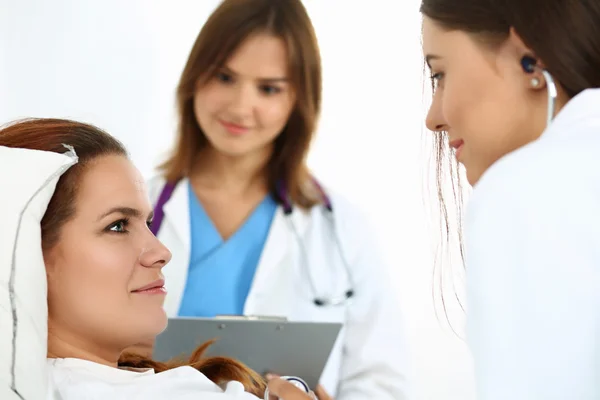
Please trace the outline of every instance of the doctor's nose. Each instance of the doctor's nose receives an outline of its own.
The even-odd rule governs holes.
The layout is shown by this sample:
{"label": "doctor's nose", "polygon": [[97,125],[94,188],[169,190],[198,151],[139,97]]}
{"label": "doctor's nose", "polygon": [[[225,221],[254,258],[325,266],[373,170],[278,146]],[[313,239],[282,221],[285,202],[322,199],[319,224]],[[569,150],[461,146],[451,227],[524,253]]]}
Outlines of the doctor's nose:
{"label": "doctor's nose", "polygon": [[434,96],[432,103],[427,114],[426,121],[426,128],[434,132],[448,131],[448,126],[443,116],[441,104],[437,96]]}
{"label": "doctor's nose", "polygon": [[254,92],[254,88],[249,85],[240,85],[231,92],[230,110],[233,114],[241,118],[252,114],[256,100],[256,96]]}

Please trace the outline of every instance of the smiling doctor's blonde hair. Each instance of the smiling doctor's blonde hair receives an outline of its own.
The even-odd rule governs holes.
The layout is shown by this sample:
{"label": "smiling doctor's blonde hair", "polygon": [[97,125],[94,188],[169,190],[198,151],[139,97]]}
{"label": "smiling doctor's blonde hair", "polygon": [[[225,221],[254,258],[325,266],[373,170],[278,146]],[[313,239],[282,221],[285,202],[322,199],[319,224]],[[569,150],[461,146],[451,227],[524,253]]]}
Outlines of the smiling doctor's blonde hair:
{"label": "smiling doctor's blonde hair", "polygon": [[169,157],[159,168],[169,182],[175,182],[188,175],[198,152],[209,144],[195,117],[193,99],[197,89],[213,78],[245,40],[254,34],[268,34],[282,39],[286,46],[291,84],[296,96],[296,102],[288,122],[283,131],[276,139],[273,154],[268,164],[268,188],[274,199],[279,199],[276,188],[278,182],[285,182],[292,202],[301,207],[309,208],[321,201],[312,187],[306,158],[316,127],[321,108],[321,82],[322,76],[320,52],[313,26],[305,8],[300,0],[224,0],[210,16],[202,28],[193,46],[177,87],[177,103],[178,125],[176,144]]}
{"label": "smiling doctor's blonde hair", "polygon": [[[61,176],[41,222],[42,238],[42,246],[45,251],[50,249],[60,241],[61,228],[74,216],[77,208],[77,188],[87,169],[93,166],[93,162],[100,157],[112,155],[127,156],[127,151],[119,141],[107,133],[94,126],[74,121],[58,119],[28,119],[13,123],[0,129],[0,146],[63,153],[67,151],[63,144],[72,145],[80,161]],[[232,380],[241,382],[246,390],[262,398],[267,385],[262,377],[238,361],[223,357],[203,357],[204,353],[213,342],[209,341],[197,348],[189,358],[173,360],[165,363],[155,361],[147,357],[130,353],[124,353],[119,360],[119,367],[152,368],[158,373],[178,367],[188,365],[200,371],[216,384],[222,384]]]}

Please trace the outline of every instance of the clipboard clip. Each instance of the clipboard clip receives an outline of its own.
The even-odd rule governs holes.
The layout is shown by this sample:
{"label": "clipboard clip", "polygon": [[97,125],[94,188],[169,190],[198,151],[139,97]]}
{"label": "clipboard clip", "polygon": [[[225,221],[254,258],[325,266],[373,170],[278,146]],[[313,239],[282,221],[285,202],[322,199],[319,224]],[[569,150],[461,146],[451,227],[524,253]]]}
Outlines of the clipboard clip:
{"label": "clipboard clip", "polygon": [[217,315],[214,319],[223,320],[241,320],[264,321],[287,322],[287,318],[279,316],[269,316],[247,315],[249,316],[243,315]]}

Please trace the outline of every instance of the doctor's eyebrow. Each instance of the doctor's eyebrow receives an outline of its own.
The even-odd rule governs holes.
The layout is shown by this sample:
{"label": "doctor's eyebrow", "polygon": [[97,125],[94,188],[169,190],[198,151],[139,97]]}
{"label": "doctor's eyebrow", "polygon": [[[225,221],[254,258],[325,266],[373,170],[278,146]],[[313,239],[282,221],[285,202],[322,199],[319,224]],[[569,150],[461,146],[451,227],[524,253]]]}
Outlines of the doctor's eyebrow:
{"label": "doctor's eyebrow", "polygon": [[428,67],[431,68],[431,66],[430,62],[433,60],[437,60],[441,59],[441,57],[437,55],[433,54],[427,54],[425,57],[425,61]]}
{"label": "doctor's eyebrow", "polygon": [[[106,212],[101,215],[98,219],[99,221],[108,216],[112,214],[119,214],[123,215],[127,217],[136,218],[143,218],[142,212],[137,209],[130,207],[113,207]],[[154,214],[152,210],[148,215],[146,219],[152,221]]]}
{"label": "doctor's eyebrow", "polygon": [[[283,77],[257,77],[256,80],[266,83],[284,83],[289,82],[289,78],[285,76]],[[234,76],[239,76],[239,74],[231,69],[231,68],[226,65],[222,67],[222,70],[227,73]]]}

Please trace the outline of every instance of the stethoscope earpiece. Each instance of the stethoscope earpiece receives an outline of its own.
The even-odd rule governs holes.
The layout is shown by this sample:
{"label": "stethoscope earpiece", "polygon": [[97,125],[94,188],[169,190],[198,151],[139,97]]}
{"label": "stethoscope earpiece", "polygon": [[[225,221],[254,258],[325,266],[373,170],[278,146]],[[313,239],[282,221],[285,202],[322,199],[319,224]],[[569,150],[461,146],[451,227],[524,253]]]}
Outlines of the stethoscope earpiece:
{"label": "stethoscope earpiece", "polygon": [[[557,90],[556,85],[552,76],[547,70],[537,65],[537,61],[534,57],[526,55],[522,57],[520,63],[524,71],[529,74],[534,73],[537,69],[543,76],[546,81],[546,85],[548,94],[546,127],[548,127],[552,121],[554,117],[557,96],[558,94]],[[537,78],[533,78],[537,80]]]}
{"label": "stethoscope earpiece", "polygon": [[523,56],[521,60],[521,65],[523,69],[526,73],[532,73],[535,71],[535,67],[537,63],[536,59],[530,56]]}

